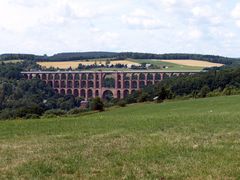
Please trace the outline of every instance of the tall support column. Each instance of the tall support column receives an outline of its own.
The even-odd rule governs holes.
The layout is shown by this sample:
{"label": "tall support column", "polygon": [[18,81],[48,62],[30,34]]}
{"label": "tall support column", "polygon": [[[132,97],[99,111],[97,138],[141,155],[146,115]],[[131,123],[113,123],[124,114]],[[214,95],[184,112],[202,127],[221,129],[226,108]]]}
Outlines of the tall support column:
{"label": "tall support column", "polygon": [[140,74],[138,72],[137,77],[137,90],[141,89],[140,88]]}

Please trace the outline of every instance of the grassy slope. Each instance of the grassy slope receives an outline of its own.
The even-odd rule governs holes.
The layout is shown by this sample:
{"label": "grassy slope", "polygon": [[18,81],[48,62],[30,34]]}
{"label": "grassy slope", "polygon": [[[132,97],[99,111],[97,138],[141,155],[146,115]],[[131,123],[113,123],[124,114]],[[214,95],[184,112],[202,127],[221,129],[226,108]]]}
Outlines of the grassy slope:
{"label": "grassy slope", "polygon": [[22,121],[0,122],[0,179],[7,178],[25,178],[29,179],[36,178],[69,178],[118,179],[122,178],[151,179],[167,178],[174,179],[196,178],[201,179],[213,179],[240,177],[240,96],[232,96],[195,100],[171,102],[160,104],[140,104],[127,107],[81,117],[63,118],[29,121]]}
{"label": "grassy slope", "polygon": [[134,62],[142,63],[146,63],[155,65],[160,66],[165,66],[170,67],[166,70],[201,70],[204,68],[198,67],[188,66],[175,64],[175,63],[164,62],[159,60],[159,61],[147,59],[145,60],[139,59],[137,60],[131,60]]}

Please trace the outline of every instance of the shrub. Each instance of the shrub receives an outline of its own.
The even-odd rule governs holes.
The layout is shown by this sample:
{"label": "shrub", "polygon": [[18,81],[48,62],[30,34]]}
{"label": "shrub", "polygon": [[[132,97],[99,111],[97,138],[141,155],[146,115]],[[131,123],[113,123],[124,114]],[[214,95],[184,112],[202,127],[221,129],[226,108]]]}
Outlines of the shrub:
{"label": "shrub", "polygon": [[126,101],[122,100],[121,100],[117,103],[118,105],[118,106],[122,107],[126,107],[126,103],[127,105]]}
{"label": "shrub", "polygon": [[49,110],[44,113],[44,116],[48,117],[61,116],[65,115],[66,113],[66,111],[58,109],[51,109],[53,110]]}
{"label": "shrub", "polygon": [[27,119],[39,119],[41,117],[37,114],[28,114],[24,117]]}
{"label": "shrub", "polygon": [[73,109],[72,109],[69,111],[68,112],[69,115],[75,115],[80,114],[84,112],[87,112],[89,110],[85,109],[75,108]]}
{"label": "shrub", "polygon": [[97,98],[92,99],[90,103],[90,106],[91,110],[105,111],[104,110],[104,104],[100,98],[99,97],[95,97]]}

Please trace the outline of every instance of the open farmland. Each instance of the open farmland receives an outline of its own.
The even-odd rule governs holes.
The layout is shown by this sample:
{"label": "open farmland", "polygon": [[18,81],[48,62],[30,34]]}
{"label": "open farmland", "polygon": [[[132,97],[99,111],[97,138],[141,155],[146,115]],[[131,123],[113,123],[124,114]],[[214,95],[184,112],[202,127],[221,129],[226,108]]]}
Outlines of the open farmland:
{"label": "open farmland", "polygon": [[[92,60],[90,61],[76,61],[56,62],[38,62],[38,64],[44,67],[50,68],[51,67],[63,69],[66,69],[70,67],[74,69],[76,69],[77,68],[79,64],[86,65],[93,65],[95,64],[99,65],[101,64],[105,65],[106,64],[106,60],[98,60],[92,61]],[[122,64],[130,66],[133,65],[139,65],[139,63],[134,62],[127,60],[116,60],[112,61],[114,60],[110,61],[110,65]]]}
{"label": "open farmland", "polygon": [[21,121],[12,121],[0,122],[0,179],[240,179],[240,96],[230,96],[195,100],[168,102],[161,104],[155,104],[149,103],[133,105],[123,108],[114,108],[105,112],[76,117],[65,117],[49,119]]}
{"label": "open farmland", "polygon": [[[205,61],[195,60],[161,60],[163,62],[172,63],[180,65],[188,66],[201,67],[205,68],[208,67],[208,68],[213,67],[220,67],[224,65],[222,64],[209,62]],[[158,61],[159,61],[159,60],[155,60]]]}

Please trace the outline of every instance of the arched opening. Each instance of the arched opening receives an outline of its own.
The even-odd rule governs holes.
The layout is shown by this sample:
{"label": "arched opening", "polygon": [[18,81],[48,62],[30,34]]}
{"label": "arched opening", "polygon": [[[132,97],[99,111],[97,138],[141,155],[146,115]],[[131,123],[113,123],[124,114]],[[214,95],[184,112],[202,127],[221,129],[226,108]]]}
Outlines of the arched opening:
{"label": "arched opening", "polygon": [[81,81],[81,88],[86,88],[86,81]]}
{"label": "arched opening", "polygon": [[124,79],[125,81],[129,81],[131,76],[131,74],[127,73],[125,74],[124,75]]}
{"label": "arched opening", "polygon": [[140,73],[139,78],[141,80],[145,80],[145,74],[144,73]]}
{"label": "arched opening", "polygon": [[58,89],[53,90],[56,91],[54,92],[58,94],[59,92],[59,90]]}
{"label": "arched opening", "polygon": [[121,81],[118,81],[118,88],[117,86],[118,89],[122,88],[121,85]]}
{"label": "arched opening", "polygon": [[148,85],[153,85],[153,82],[152,81],[148,81],[147,84]]}
{"label": "arched opening", "polygon": [[79,92],[78,89],[74,89],[74,96],[77,97],[79,96]]}
{"label": "arched opening", "polygon": [[28,79],[28,75],[26,74],[25,74],[22,76],[26,79]]}
{"label": "arched opening", "polygon": [[139,83],[139,87],[142,88],[146,87],[145,86],[145,82],[144,81],[140,81]]}
{"label": "arched opening", "polygon": [[54,83],[54,87],[57,88],[59,88],[60,87],[59,82],[60,81],[55,81]]}
{"label": "arched opening", "polygon": [[155,80],[160,81],[161,79],[161,74],[160,73],[156,73],[155,78]]}
{"label": "arched opening", "polygon": [[48,81],[47,84],[48,85],[51,87],[53,87],[53,82],[52,81]]}
{"label": "arched opening", "polygon": [[166,73],[163,74],[163,79],[168,79],[170,76],[170,74]]}
{"label": "arched opening", "polygon": [[73,80],[73,75],[72,74],[68,74],[68,80]]}
{"label": "arched opening", "polygon": [[80,80],[80,75],[79,74],[75,74],[75,80]]}
{"label": "arched opening", "polygon": [[121,79],[121,75],[117,75],[117,80],[120,81],[121,81],[122,77]]}
{"label": "arched opening", "polygon": [[136,90],[132,90],[131,93],[132,94],[136,93],[137,91]]}
{"label": "arched opening", "polygon": [[92,98],[93,96],[93,92],[90,88],[90,90],[88,90],[88,98]]}
{"label": "arched opening", "polygon": [[83,88],[80,93],[80,95],[82,98],[86,98],[86,92]]}
{"label": "arched opening", "polygon": [[106,74],[103,80],[103,87],[108,88],[115,88],[115,79],[113,75],[111,74]]}
{"label": "arched opening", "polygon": [[128,81],[124,81],[124,88],[130,88],[130,82]]}
{"label": "arched opening", "polygon": [[129,95],[129,90],[124,90],[123,95],[124,99],[125,98]]}
{"label": "arched opening", "polygon": [[46,74],[42,74],[42,80],[46,80],[47,79],[47,75]]}
{"label": "arched opening", "polygon": [[48,76],[48,80],[53,80],[53,74],[49,74]]}
{"label": "arched opening", "polygon": [[79,88],[79,81],[75,81],[74,84],[74,88]]}
{"label": "arched opening", "polygon": [[88,84],[88,88],[93,88],[94,86],[94,82],[93,81],[89,81]]}
{"label": "arched opening", "polygon": [[132,81],[132,87],[133,89],[137,89],[137,81]]}
{"label": "arched opening", "polygon": [[108,100],[109,100],[113,99],[113,95],[112,91],[108,90],[106,90],[103,94],[103,99]]}
{"label": "arched opening", "polygon": [[41,76],[38,74],[36,74],[35,77],[37,79],[41,79]]}
{"label": "arched opening", "polygon": [[132,76],[132,80],[138,80],[138,75],[135,73],[133,73]]}
{"label": "arched opening", "polygon": [[81,80],[82,79],[83,80],[87,80],[87,78],[86,74],[82,74]]}
{"label": "arched opening", "polygon": [[61,78],[62,80],[66,80],[66,74],[61,74]]}
{"label": "arched opening", "polygon": [[67,84],[67,88],[72,88],[73,84],[72,81],[68,81]]}
{"label": "arched opening", "polygon": [[153,80],[153,74],[149,73],[147,75],[147,80]]}
{"label": "arched opening", "polygon": [[119,91],[121,90],[117,91],[117,98],[120,99],[121,99],[121,91]]}
{"label": "arched opening", "polygon": [[91,73],[89,74],[88,75],[88,80],[93,80],[94,79],[94,75]]}
{"label": "arched opening", "polygon": [[61,81],[61,88],[66,88],[66,82],[65,81]]}
{"label": "arched opening", "polygon": [[67,95],[72,95],[73,94],[71,89],[68,89],[67,91]]}
{"label": "arched opening", "polygon": [[96,90],[95,95],[97,97],[99,97],[99,92],[100,91]]}
{"label": "arched opening", "polygon": [[65,90],[63,89],[61,89],[60,92],[61,95],[65,95]]}
{"label": "arched opening", "polygon": [[59,74],[55,74],[55,78],[54,76],[55,80],[59,80],[60,78]]}

